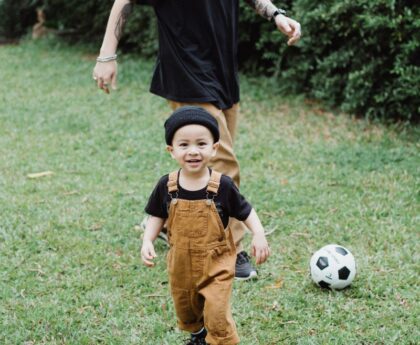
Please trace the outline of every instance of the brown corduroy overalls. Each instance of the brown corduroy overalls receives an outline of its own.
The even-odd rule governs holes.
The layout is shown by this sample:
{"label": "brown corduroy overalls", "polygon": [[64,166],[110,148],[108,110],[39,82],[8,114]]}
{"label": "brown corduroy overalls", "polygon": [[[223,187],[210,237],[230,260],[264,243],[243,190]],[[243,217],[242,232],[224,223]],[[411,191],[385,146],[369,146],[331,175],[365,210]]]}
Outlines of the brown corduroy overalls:
{"label": "brown corduroy overalls", "polygon": [[204,325],[208,331],[206,342],[213,345],[234,345],[239,343],[239,339],[234,321],[231,314],[230,299],[235,269],[236,253],[231,231],[225,230],[212,198],[217,194],[220,183],[221,174],[213,170],[207,188],[207,199],[199,200],[190,200],[178,199],[178,171],[173,172],[169,175],[168,190],[171,200],[167,222],[170,248],[167,257],[168,271],[172,296],[180,328],[190,332],[198,332]]}

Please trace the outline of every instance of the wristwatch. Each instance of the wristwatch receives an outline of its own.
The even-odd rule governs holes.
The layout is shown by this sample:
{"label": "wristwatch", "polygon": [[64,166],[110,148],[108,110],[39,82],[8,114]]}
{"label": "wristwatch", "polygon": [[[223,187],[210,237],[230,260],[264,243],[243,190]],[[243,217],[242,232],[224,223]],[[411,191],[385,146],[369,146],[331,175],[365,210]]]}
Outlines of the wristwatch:
{"label": "wristwatch", "polygon": [[274,12],[271,18],[273,19],[271,20],[275,20],[275,18],[276,16],[281,14],[282,15],[286,15],[287,11],[286,13],[286,10],[279,8],[277,8]]}

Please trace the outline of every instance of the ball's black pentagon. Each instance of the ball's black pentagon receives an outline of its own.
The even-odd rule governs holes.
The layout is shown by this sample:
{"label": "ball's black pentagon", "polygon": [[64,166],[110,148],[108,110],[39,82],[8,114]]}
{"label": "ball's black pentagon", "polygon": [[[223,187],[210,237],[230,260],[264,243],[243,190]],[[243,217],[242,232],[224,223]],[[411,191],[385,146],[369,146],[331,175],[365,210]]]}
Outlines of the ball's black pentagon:
{"label": "ball's black pentagon", "polygon": [[348,252],[345,248],[341,247],[335,247],[335,251],[340,254],[344,256],[348,254]]}
{"label": "ball's black pentagon", "polygon": [[318,281],[318,285],[323,288],[330,289],[330,284],[324,281],[320,281],[319,283]]}
{"label": "ball's black pentagon", "polygon": [[350,270],[346,267],[344,267],[338,270],[338,275],[340,280],[347,280],[350,274]]}
{"label": "ball's black pentagon", "polygon": [[316,264],[320,270],[322,270],[327,267],[328,267],[329,263],[328,262],[328,258],[323,256],[319,257],[316,263]]}

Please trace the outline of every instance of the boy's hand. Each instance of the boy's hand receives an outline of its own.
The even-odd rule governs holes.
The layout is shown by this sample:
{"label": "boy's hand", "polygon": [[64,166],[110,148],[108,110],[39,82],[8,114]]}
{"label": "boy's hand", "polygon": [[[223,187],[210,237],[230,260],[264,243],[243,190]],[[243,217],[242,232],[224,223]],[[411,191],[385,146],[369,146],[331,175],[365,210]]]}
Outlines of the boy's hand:
{"label": "boy's hand", "polygon": [[256,233],[258,234],[254,234],[251,245],[251,251],[252,255],[256,258],[256,264],[261,264],[265,262],[269,256],[270,254],[270,249],[264,233]]}
{"label": "boy's hand", "polygon": [[143,244],[141,250],[141,258],[144,264],[149,267],[153,267],[155,264],[152,260],[157,257],[156,253],[155,252],[153,243],[150,241],[143,241]]}

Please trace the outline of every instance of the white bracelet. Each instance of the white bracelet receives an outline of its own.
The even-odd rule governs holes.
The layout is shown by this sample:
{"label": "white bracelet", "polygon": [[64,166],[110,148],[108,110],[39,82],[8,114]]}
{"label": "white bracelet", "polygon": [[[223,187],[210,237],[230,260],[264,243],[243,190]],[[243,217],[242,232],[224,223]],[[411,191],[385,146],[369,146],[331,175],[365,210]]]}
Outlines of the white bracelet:
{"label": "white bracelet", "polygon": [[112,61],[117,59],[117,54],[112,55],[103,57],[98,56],[96,59],[97,62],[107,62]]}

